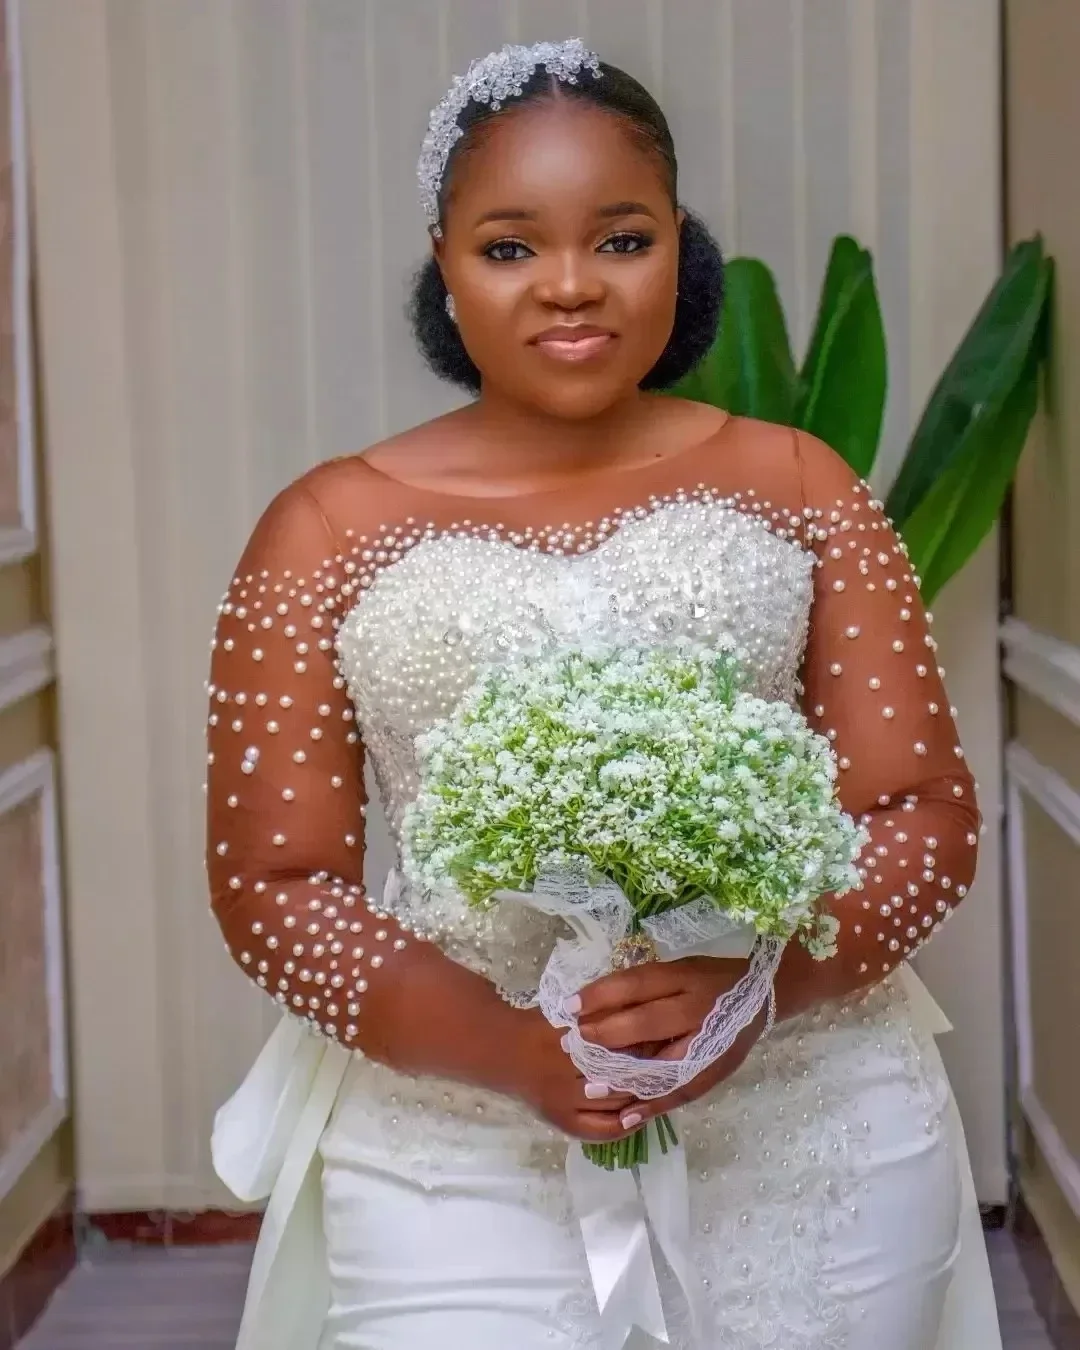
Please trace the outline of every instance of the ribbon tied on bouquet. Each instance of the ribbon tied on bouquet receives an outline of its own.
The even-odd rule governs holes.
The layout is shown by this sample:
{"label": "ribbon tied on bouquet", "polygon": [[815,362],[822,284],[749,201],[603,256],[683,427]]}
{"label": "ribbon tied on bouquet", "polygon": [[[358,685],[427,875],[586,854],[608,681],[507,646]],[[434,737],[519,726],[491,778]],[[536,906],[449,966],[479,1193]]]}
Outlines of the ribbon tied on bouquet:
{"label": "ribbon tied on bouquet", "polygon": [[[727,1052],[769,999],[786,942],[779,938],[758,936],[749,926],[735,921],[707,898],[637,922],[630,902],[614,882],[570,868],[540,876],[531,892],[498,891],[494,899],[518,903],[564,920],[574,936],[558,941],[541,978],[536,1003],[553,1027],[567,1028],[566,1051],[586,1078],[643,1100],[661,1099],[685,1086]],[[597,1167],[576,1147],[568,1151],[567,1180],[581,1227],[601,1321],[604,1350],[620,1350],[636,1326],[666,1345],[670,1343],[650,1242],[650,1229],[683,1293],[699,1341],[703,1327],[699,1281],[694,1276],[690,1252],[689,1189],[685,1152],[678,1144],[665,1153],[656,1150],[647,1162],[632,1171]],[[584,1041],[575,1017],[565,1011],[568,998],[618,967],[621,953],[631,965],[640,957],[670,961],[694,955],[749,958],[745,976],[716,1002],[683,1058],[675,1060],[646,1060]]]}

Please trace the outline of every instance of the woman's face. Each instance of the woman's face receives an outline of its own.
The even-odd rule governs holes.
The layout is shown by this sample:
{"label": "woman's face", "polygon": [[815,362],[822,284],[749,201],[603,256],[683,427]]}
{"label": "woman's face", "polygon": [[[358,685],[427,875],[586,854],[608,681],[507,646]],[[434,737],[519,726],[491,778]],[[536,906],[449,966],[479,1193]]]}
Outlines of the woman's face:
{"label": "woman's face", "polygon": [[455,163],[437,256],[454,303],[461,336],[486,388],[557,417],[574,419],[594,417],[634,391],[659,358],[671,333],[675,314],[680,219],[671,202],[660,160],[639,145],[619,118],[571,98],[525,106],[494,121]]}

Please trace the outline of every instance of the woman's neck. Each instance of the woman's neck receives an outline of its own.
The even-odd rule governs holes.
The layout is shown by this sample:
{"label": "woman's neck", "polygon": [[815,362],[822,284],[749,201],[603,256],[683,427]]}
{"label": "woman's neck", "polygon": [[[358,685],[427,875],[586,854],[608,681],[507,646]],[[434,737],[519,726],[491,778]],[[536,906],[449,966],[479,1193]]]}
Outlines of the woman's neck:
{"label": "woman's neck", "polygon": [[489,477],[496,466],[500,479],[525,484],[572,481],[577,473],[594,473],[605,468],[628,468],[648,461],[680,447],[662,444],[665,427],[674,409],[661,406],[667,402],[654,395],[637,393],[592,418],[573,419],[547,415],[494,395],[485,395],[455,416],[473,449],[454,467],[464,476]]}
{"label": "woman's neck", "polygon": [[717,433],[728,419],[717,409],[675,398],[637,393],[594,418],[574,419],[548,416],[491,395],[386,441],[366,452],[367,462],[387,476],[420,489],[475,497],[504,496],[573,488],[576,479],[643,466],[699,445]]}

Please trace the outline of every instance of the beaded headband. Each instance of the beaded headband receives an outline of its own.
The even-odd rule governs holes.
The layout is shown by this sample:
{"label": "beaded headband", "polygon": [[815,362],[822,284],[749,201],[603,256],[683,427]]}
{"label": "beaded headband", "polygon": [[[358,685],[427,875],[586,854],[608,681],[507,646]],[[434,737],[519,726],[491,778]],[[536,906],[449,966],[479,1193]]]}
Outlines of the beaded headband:
{"label": "beaded headband", "polygon": [[540,66],[558,80],[574,85],[583,70],[592,70],[594,78],[600,78],[600,59],[578,38],[559,42],[541,42],[528,46],[508,44],[499,50],[473,61],[465,75],[456,77],[448,93],[431,114],[417,169],[421,201],[432,235],[442,237],[438,199],[447,162],[454,145],[464,134],[457,121],[470,102],[487,103],[496,112],[508,98],[521,96],[524,86]]}

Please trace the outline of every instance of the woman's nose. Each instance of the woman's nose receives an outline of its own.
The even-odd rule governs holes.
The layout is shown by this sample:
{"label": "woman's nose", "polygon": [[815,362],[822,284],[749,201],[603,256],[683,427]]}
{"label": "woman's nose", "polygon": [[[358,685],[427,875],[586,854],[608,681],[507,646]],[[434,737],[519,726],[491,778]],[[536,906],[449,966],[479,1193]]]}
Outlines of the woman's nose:
{"label": "woman's nose", "polygon": [[604,297],[604,287],[595,265],[595,259],[591,253],[584,257],[577,253],[566,252],[552,257],[542,276],[537,279],[535,290],[536,297],[541,304],[571,311],[601,301]]}

